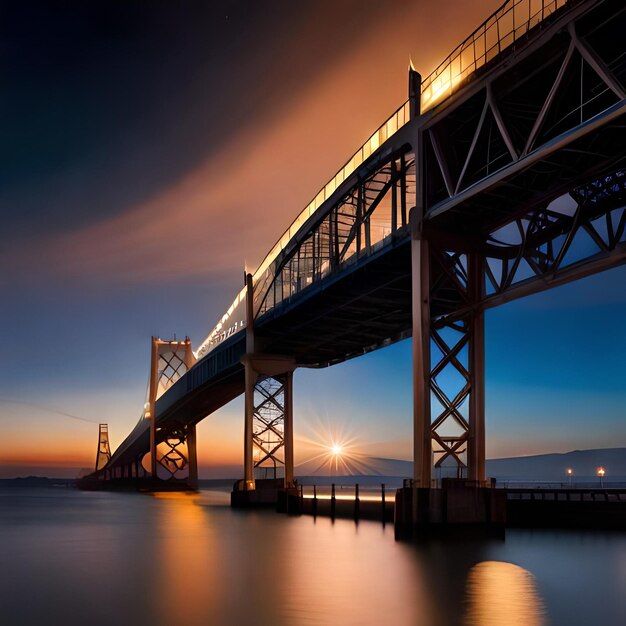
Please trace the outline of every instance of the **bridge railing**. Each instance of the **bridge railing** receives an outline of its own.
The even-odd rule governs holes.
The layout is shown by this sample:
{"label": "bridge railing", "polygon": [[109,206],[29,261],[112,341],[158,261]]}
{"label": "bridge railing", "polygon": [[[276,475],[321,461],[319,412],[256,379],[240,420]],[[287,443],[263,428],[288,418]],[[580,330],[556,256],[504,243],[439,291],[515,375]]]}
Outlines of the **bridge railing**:
{"label": "bridge railing", "polygon": [[[420,100],[422,113],[451,95],[457,86],[478,69],[486,64],[548,17],[573,0],[508,0],[459,45],[435,70],[422,80]],[[265,257],[253,275],[255,291],[261,291],[272,284],[274,263],[306,221],[312,216],[357,169],[372,154],[410,120],[410,103],[408,99],[383,123],[320,190],[314,198],[296,218]],[[242,313],[246,289],[242,289],[195,354],[201,358],[222,341],[245,326],[245,321]]]}
{"label": "bridge railing", "polygon": [[[270,285],[272,278],[273,263],[294,237],[302,226],[331,196],[340,185],[372,154],[388,139],[410,120],[410,108],[408,99],[380,126],[345,164],[333,178],[324,186],[310,203],[298,216],[266,256],[253,275],[253,283],[256,291],[262,291],[264,285]],[[242,315],[245,304],[245,288],[240,291],[228,310],[222,317],[196,352],[196,357],[201,358],[222,341],[245,326],[245,320]]]}
{"label": "bridge railing", "polygon": [[422,111],[427,110],[437,102],[447,98],[462,81],[525,35],[532,29],[572,0],[508,0],[467,38],[428,76],[422,81],[421,100]]}
{"label": "bridge railing", "polygon": [[266,256],[254,274],[253,279],[255,284],[262,279],[263,275],[273,262],[295,236],[301,227],[322,205],[349,176],[372,154],[388,139],[410,120],[409,100],[407,100],[382,124],[354,154],[328,183],[323,187],[309,204],[298,216]]}
{"label": "bridge railing", "polygon": [[414,202],[415,192],[415,166],[414,155],[407,146],[402,146],[383,160],[337,201],[330,204],[312,227],[300,235],[297,241],[267,269],[261,280],[255,284],[253,310],[256,319],[328,276],[370,256],[406,234],[409,211]]}

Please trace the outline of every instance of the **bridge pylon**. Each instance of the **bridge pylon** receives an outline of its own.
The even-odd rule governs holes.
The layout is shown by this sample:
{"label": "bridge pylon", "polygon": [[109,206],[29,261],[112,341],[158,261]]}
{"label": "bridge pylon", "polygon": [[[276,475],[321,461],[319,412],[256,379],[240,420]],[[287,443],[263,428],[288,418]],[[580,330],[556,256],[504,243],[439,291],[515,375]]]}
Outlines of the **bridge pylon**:
{"label": "bridge pylon", "polygon": [[[436,239],[431,241],[425,231],[418,186],[417,205],[411,210],[412,318],[414,438],[414,474],[412,484],[397,491],[395,506],[395,522],[396,536],[412,536],[418,529],[441,528],[449,524],[473,525],[480,524],[495,529],[501,528],[507,515],[503,491],[494,489],[485,479],[485,407],[484,310],[482,306],[485,289],[485,258],[479,247],[465,246],[456,250],[441,246]],[[458,307],[459,302],[465,305],[463,314],[454,316],[447,313],[447,307]],[[433,481],[433,469],[441,480]]]}
{"label": "bridge pylon", "polygon": [[152,479],[175,482],[180,481],[186,482],[193,490],[198,487],[198,478],[195,424],[187,424],[175,422],[156,423],[156,405],[158,398],[177,382],[195,364],[195,357],[193,353],[190,339],[186,337],[183,341],[167,341],[153,336],[151,342],[151,357],[150,380],[146,416],[150,421],[150,447],[149,460]]}
{"label": "bridge pylon", "polygon": [[[481,305],[484,295],[484,257],[479,251],[473,250],[451,252],[429,242],[423,231],[420,209],[416,208],[411,213],[412,241],[413,355],[414,425],[414,485],[421,488],[432,487],[433,469],[443,478],[464,478],[480,485],[485,484],[485,398],[484,311]],[[448,321],[442,311],[445,301],[466,302],[465,314]]]}
{"label": "bridge pylon", "polygon": [[108,428],[108,424],[100,423],[99,426],[99,435],[97,452],[96,456],[95,471],[97,472],[106,466],[111,457],[111,453],[109,441]]}
{"label": "bridge pylon", "polygon": [[[245,372],[244,437],[244,479],[237,484],[235,492],[257,492],[253,498],[251,494],[241,500],[241,504],[259,500],[265,497],[274,498],[279,485],[288,488],[294,485],[293,434],[293,372],[296,368],[296,360],[287,356],[263,353],[256,350],[254,330],[252,275],[246,274],[246,353],[241,360]],[[259,485],[268,485],[268,494],[260,494]],[[239,503],[238,496],[233,494],[233,503]]]}

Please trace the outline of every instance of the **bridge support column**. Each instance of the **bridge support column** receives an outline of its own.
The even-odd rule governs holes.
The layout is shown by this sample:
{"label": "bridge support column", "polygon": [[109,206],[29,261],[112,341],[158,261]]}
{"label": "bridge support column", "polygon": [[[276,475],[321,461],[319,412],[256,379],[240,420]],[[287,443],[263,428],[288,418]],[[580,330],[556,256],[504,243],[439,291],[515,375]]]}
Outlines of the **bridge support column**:
{"label": "bridge support column", "polygon": [[194,365],[195,361],[189,337],[182,341],[165,341],[152,336],[151,349],[151,365],[148,403],[145,417],[150,419],[150,473],[152,480],[160,480],[171,483],[182,483],[193,489],[197,489],[198,481],[196,442],[196,429],[194,424],[174,423],[159,426],[156,421],[156,403],[159,397],[173,385]]}
{"label": "bridge support column", "polygon": [[193,425],[189,425],[186,430],[186,439],[188,455],[189,472],[188,483],[190,488],[195,490],[198,489],[198,476],[197,453],[196,426],[195,424]]}
{"label": "bridge support column", "polygon": [[154,335],[151,339],[151,360],[150,375],[149,390],[148,407],[150,423],[150,473],[154,479],[157,475],[157,462],[156,439],[156,403],[158,387],[159,373],[158,363],[159,359],[158,351],[159,345],[159,341]]}
{"label": "bridge support column", "polygon": [[478,254],[469,254],[469,290],[471,298],[476,307],[471,313],[468,321],[469,331],[469,377],[470,389],[468,452],[467,456],[468,468],[468,479],[484,483],[486,479],[485,472],[485,386],[484,311],[478,305],[482,299],[484,274],[483,270],[484,258]]}
{"label": "bridge support column", "polygon": [[431,483],[432,449],[431,442],[430,379],[430,279],[428,242],[423,238],[421,211],[416,207],[411,213],[412,293],[412,349],[413,371],[413,416],[414,420],[413,445],[414,466],[413,479],[415,487],[429,487]]}
{"label": "bridge support column", "polygon": [[[451,252],[433,248],[431,252],[431,260],[441,272],[431,289],[431,300],[439,317],[431,323],[430,338],[433,351],[437,356],[430,368],[430,391],[435,409],[431,425],[434,466],[440,478],[464,478],[483,484],[485,480],[485,388],[484,315],[482,304],[484,292],[484,257],[478,252]],[[448,319],[445,308],[450,302],[464,305],[467,312],[453,320]]]}
{"label": "bridge support column", "polygon": [[250,491],[257,489],[257,480],[262,479],[283,480],[285,488],[291,486],[293,481],[293,372],[296,366],[295,359],[275,355],[249,354],[242,358],[245,370],[244,469],[244,478],[241,485],[241,490]]}
{"label": "bridge support column", "polygon": [[[395,505],[396,535],[401,538],[431,532],[451,532],[469,526],[500,530],[506,518],[506,505],[503,492],[485,484],[485,470],[484,315],[482,305],[484,294],[485,258],[475,250],[453,251],[437,246],[436,240],[428,242],[423,235],[420,215],[415,208],[411,216],[412,246],[414,431],[414,477],[412,486],[398,490]],[[435,488],[431,484],[432,462],[440,480]],[[462,316],[450,316],[461,306],[465,307]]]}
{"label": "bridge support column", "polygon": [[245,373],[244,417],[244,490],[255,490],[253,450],[253,432],[254,410],[254,390],[258,375],[254,370],[249,359],[244,363]]}
{"label": "bridge support column", "polygon": [[285,487],[290,487],[294,485],[294,465],[293,442],[293,371],[289,371],[285,374],[284,391],[284,452],[285,474]]}
{"label": "bridge support column", "polygon": [[[231,500],[233,507],[264,503],[267,498],[275,498],[277,494],[278,480],[282,479],[282,486],[289,487],[293,485],[293,372],[296,367],[295,359],[288,357],[261,353],[256,350],[254,326],[254,292],[252,275],[246,273],[246,355],[240,360],[244,366],[245,380],[244,419],[244,479],[237,484]],[[264,491],[271,491],[270,495],[260,494],[258,481],[263,481]],[[247,496],[240,492],[251,492]]]}
{"label": "bridge support column", "polygon": [[[255,489],[254,464],[253,453],[254,391],[258,376],[251,359],[247,358],[244,362],[245,385],[244,402],[244,471],[243,490],[250,491]],[[254,291],[252,274],[246,273],[245,277],[246,295],[246,356],[255,353],[254,314]]]}

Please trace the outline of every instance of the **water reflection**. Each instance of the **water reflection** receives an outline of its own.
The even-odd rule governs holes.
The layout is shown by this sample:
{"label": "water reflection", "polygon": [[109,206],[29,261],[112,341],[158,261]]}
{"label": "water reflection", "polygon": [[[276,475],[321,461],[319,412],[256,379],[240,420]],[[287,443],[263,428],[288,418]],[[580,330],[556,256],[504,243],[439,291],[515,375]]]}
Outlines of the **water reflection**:
{"label": "water reflection", "polygon": [[509,626],[541,626],[545,625],[543,605],[537,591],[533,576],[523,568],[510,563],[494,561],[484,561],[476,565],[470,570],[467,581],[467,593],[468,605],[466,619],[467,626],[499,626],[505,624]]}
{"label": "water reflection", "polygon": [[287,575],[283,581],[284,599],[281,624],[382,624],[432,626],[436,623],[428,587],[428,575],[422,563],[411,558],[410,550],[394,542],[393,528],[371,523],[356,524],[347,520],[336,520],[334,524],[329,518],[300,518],[298,526],[291,524],[286,537],[288,550],[280,561]]}
{"label": "water reflection", "polygon": [[151,595],[156,606],[156,613],[159,617],[158,624],[186,624],[190,626],[206,622],[207,615],[218,606],[223,591],[217,565],[220,559],[217,538],[210,518],[199,505],[201,497],[197,494],[181,493],[152,494],[160,503],[156,511],[157,541],[154,546],[157,553],[156,571],[152,573],[153,586]]}
{"label": "water reflection", "polygon": [[352,521],[308,517],[290,518],[263,511],[234,511],[216,504],[214,495],[160,494],[155,496],[159,503],[158,512],[154,519],[158,570],[154,574],[152,581],[158,625],[232,624],[281,625],[382,624],[435,626],[423,564],[411,558],[408,548],[393,541],[393,528],[372,524],[355,525]]}
{"label": "water reflection", "polygon": [[167,494],[151,497],[133,494],[14,489],[0,493],[0,544],[4,574],[0,588],[0,624],[10,626],[112,626],[245,626],[374,625],[439,626],[540,625],[547,621],[554,626],[623,626],[626,613],[626,535],[620,534],[537,531],[507,531],[506,541],[426,541],[416,545],[394,542],[393,527],[324,518],[278,516],[273,512],[242,512],[228,508],[228,493]]}

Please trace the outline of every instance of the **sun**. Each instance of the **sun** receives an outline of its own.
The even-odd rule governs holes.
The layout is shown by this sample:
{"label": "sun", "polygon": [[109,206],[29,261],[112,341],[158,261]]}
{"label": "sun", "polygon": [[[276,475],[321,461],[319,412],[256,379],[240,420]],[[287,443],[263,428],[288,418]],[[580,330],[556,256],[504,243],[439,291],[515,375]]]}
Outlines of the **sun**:
{"label": "sun", "polygon": [[370,457],[358,450],[360,439],[351,430],[345,420],[327,418],[323,421],[318,415],[314,422],[307,424],[314,437],[298,436],[298,445],[306,446],[310,455],[298,467],[311,463],[315,464],[307,467],[308,473],[312,475],[346,475],[375,473],[375,469],[370,464]]}

